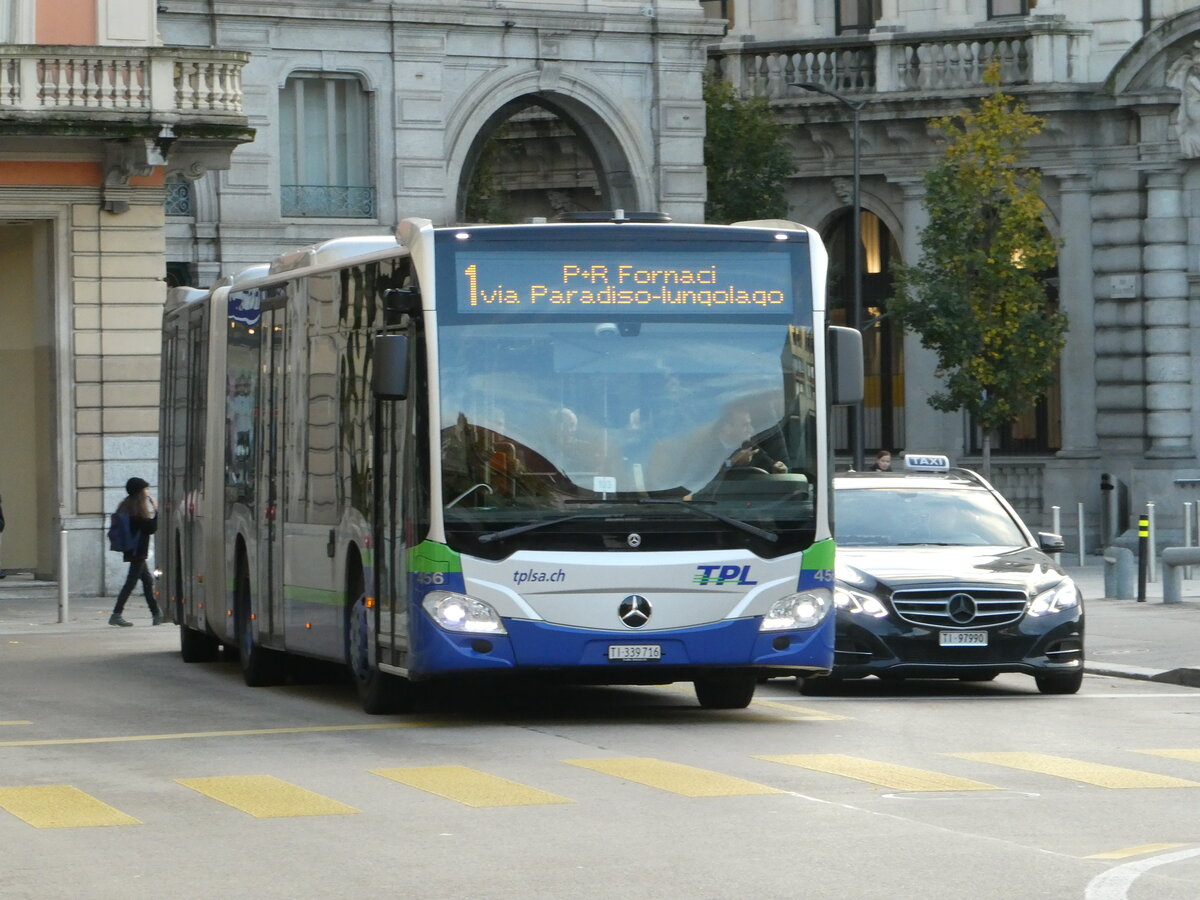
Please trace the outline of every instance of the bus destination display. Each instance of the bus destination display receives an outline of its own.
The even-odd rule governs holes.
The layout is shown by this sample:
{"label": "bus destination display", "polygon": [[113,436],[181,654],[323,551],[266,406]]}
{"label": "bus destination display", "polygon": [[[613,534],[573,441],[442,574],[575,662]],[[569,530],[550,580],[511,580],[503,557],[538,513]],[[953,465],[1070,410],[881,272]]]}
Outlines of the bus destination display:
{"label": "bus destination display", "polygon": [[725,312],[775,314],[791,314],[793,274],[791,255],[783,251],[774,253],[609,251],[581,247],[570,251],[520,252],[463,248],[457,255],[457,308],[459,313],[557,314],[627,312],[653,314]]}

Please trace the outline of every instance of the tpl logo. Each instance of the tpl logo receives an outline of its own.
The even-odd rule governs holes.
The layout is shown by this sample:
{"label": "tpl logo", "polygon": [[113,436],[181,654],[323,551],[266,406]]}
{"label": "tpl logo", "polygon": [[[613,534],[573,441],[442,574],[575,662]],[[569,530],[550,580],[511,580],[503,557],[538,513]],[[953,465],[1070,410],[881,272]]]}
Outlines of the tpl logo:
{"label": "tpl logo", "polygon": [[750,566],[722,565],[701,565],[697,567],[698,573],[694,578],[695,583],[702,585],[718,585],[733,584],[745,586],[756,585],[757,581],[749,579]]}

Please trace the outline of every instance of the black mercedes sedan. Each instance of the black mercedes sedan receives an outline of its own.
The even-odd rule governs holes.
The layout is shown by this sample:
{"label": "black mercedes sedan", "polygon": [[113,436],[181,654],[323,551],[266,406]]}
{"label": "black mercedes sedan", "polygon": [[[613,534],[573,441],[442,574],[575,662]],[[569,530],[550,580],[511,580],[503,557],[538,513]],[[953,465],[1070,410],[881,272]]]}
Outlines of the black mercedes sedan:
{"label": "black mercedes sedan", "polygon": [[1004,498],[974,471],[950,467],[946,456],[907,456],[897,471],[850,473],[835,475],[836,629],[834,667],[829,677],[801,679],[802,693],[826,693],[845,680],[874,675],[882,679],[933,678],[986,681],[1002,673],[1024,673],[1033,676],[1042,694],[1073,694],[1082,683],[1084,654],[1084,615],[1081,591],[1049,554],[1064,549],[1060,536],[1042,533],[1034,537]]}

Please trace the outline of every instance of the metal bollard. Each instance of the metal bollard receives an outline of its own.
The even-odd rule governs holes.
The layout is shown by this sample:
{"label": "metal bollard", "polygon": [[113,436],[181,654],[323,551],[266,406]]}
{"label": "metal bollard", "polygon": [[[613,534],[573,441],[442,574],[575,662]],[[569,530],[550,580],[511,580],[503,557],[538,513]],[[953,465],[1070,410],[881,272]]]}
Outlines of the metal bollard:
{"label": "metal bollard", "polygon": [[[1185,547],[1192,547],[1192,511],[1193,503],[1190,501],[1185,501],[1183,514],[1184,532],[1184,539],[1183,543]],[[1192,577],[1192,568],[1189,566],[1184,568],[1183,573],[1184,578],[1190,580]]]}
{"label": "metal bollard", "polygon": [[1078,565],[1082,568],[1085,564],[1085,532],[1084,525],[1085,521],[1084,514],[1084,505],[1081,501],[1077,506],[1078,549]]}
{"label": "metal bollard", "polygon": [[[1052,518],[1051,529],[1052,533],[1061,535],[1061,510],[1059,506],[1051,506],[1051,512]],[[1061,564],[1061,552],[1051,554],[1056,563]]]}
{"label": "metal bollard", "polygon": [[1111,546],[1104,550],[1104,557],[1105,568],[1104,573],[1105,597],[1111,599],[1133,599],[1135,595],[1135,565],[1133,552],[1126,548]]}
{"label": "metal bollard", "polygon": [[1146,506],[1148,522],[1148,537],[1149,543],[1148,566],[1148,581],[1155,584],[1158,580],[1158,570],[1156,554],[1156,514],[1154,502],[1147,502]]}
{"label": "metal bollard", "polygon": [[59,536],[58,589],[58,624],[64,624],[68,622],[69,614],[68,533],[66,529],[60,529]]}
{"label": "metal bollard", "polygon": [[1147,558],[1147,545],[1149,533],[1149,521],[1147,515],[1139,516],[1138,525],[1138,577],[1137,602],[1146,602]]}

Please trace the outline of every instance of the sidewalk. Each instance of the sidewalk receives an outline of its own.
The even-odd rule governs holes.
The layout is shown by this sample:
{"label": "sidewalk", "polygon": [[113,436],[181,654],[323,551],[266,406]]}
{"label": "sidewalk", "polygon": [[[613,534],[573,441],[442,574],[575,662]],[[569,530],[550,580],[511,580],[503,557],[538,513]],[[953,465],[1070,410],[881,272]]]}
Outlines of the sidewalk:
{"label": "sidewalk", "polygon": [[[1162,604],[1162,583],[1147,583],[1146,602],[1104,598],[1104,566],[1100,557],[1089,558],[1086,566],[1068,565],[1063,566],[1078,583],[1085,597],[1087,673],[1200,687],[1200,579],[1183,582],[1182,603],[1169,605]],[[68,602],[67,623],[59,623],[59,601],[56,584],[14,575],[0,581],[0,634],[21,634],[106,629],[114,599],[99,597],[71,597]],[[126,617],[137,626],[150,626],[149,615],[139,594],[133,596],[126,608]],[[1200,576],[1199,566],[1193,573]]]}
{"label": "sidewalk", "polygon": [[[1167,605],[1162,602],[1161,570],[1158,583],[1146,583],[1146,602],[1123,599],[1105,599],[1104,566],[1100,557],[1089,558],[1086,566],[1070,565],[1064,553],[1063,566],[1082,589],[1085,606],[1085,668],[1089,673],[1200,687],[1200,580],[1183,581],[1181,603]],[[1192,573],[1200,577],[1200,566]]]}

